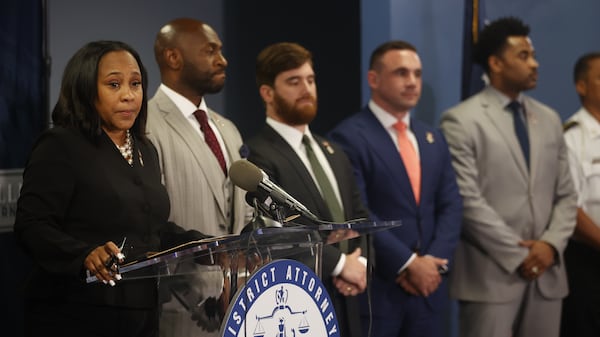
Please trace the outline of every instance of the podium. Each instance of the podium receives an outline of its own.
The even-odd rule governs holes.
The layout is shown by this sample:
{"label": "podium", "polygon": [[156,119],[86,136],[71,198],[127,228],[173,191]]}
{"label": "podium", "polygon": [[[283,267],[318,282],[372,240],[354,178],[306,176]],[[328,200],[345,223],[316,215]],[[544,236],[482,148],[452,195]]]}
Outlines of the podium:
{"label": "podium", "polygon": [[[156,278],[161,312],[160,331],[163,336],[263,336],[260,330],[267,321],[278,336],[288,336],[285,325],[292,321],[292,315],[305,316],[311,312],[307,309],[297,310],[288,301],[289,293],[305,286],[306,290],[314,291],[321,279],[322,255],[324,246],[400,226],[400,221],[371,222],[367,221],[341,223],[327,223],[312,225],[299,225],[287,223],[286,226],[258,228],[243,234],[217,237],[189,242],[161,252],[152,253],[118,268],[123,281],[144,278]],[[249,309],[268,288],[278,286],[270,290],[273,298],[269,307],[261,311],[266,314],[253,316],[253,326],[247,326],[245,316]],[[279,278],[293,279],[301,283],[289,287],[274,283],[277,272],[285,273]],[[290,330],[298,336],[309,332],[308,324],[302,322],[306,326]],[[315,305],[327,306],[327,294],[325,290],[325,294],[315,293],[320,301]],[[276,266],[275,261],[290,261],[280,268]],[[87,282],[96,282],[95,277],[88,277]],[[260,276],[254,275],[261,270]],[[324,321],[330,322],[325,316]],[[279,309],[284,310],[276,314]]]}

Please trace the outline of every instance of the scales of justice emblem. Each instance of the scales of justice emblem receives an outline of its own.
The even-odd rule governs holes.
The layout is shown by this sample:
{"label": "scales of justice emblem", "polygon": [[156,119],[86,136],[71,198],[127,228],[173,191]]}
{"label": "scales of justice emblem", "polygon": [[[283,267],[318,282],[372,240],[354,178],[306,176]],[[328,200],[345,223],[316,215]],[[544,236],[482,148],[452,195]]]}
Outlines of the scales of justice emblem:
{"label": "scales of justice emblem", "polygon": [[[287,304],[288,296],[288,290],[281,286],[281,288],[276,291],[276,300],[277,304],[270,315],[259,317],[257,317],[257,323],[253,335],[255,337],[265,337],[265,331],[262,322],[265,321],[275,320],[279,322],[277,326],[278,331],[275,337],[296,337],[296,333],[299,332],[299,335],[306,334],[310,331],[310,326],[305,315],[307,310],[295,311]],[[290,327],[286,325],[289,323],[298,321],[297,316],[301,316],[297,327]]]}
{"label": "scales of justice emblem", "polygon": [[227,314],[221,328],[221,336],[234,337],[339,337],[338,324],[333,304],[322,282],[310,268],[295,260],[276,260],[265,265],[255,272],[248,280],[243,288],[239,289],[229,306]]}

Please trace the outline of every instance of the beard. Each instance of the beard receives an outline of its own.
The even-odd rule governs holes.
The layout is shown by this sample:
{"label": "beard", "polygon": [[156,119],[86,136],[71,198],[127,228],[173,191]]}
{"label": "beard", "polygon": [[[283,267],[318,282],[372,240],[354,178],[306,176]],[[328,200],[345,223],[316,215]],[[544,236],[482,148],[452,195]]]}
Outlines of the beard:
{"label": "beard", "polygon": [[316,98],[311,95],[308,95],[301,98],[302,99],[310,98],[313,103],[312,105],[308,105],[298,106],[296,102],[290,103],[287,101],[277,93],[274,94],[274,107],[276,112],[283,122],[289,125],[294,126],[309,124],[316,116],[317,108],[317,103]]}
{"label": "beard", "polygon": [[202,94],[214,94],[220,92],[224,86],[224,79],[215,79],[215,75],[226,72],[224,68],[220,70],[211,72],[212,71],[201,71],[189,63],[185,63],[182,70],[182,80],[186,85],[195,90],[195,92]]}

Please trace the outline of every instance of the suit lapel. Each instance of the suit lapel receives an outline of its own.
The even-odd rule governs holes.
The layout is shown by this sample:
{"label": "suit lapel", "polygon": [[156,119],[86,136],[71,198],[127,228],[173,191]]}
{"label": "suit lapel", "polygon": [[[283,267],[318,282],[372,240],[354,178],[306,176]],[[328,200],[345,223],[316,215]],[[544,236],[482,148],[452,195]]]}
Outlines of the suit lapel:
{"label": "suit lapel", "polygon": [[531,100],[526,96],[524,96],[524,108],[526,113],[527,121],[527,126],[529,138],[530,148],[530,164],[531,166],[529,172],[531,182],[534,180],[534,175],[540,161],[540,156],[541,151],[537,150],[542,146],[543,146],[540,140],[544,138],[544,131],[538,122],[538,118],[537,113],[533,108],[533,104]]}
{"label": "suit lapel", "polygon": [[363,113],[366,114],[364,119],[365,123],[361,131],[369,146],[379,158],[380,163],[387,167],[389,173],[390,181],[394,182],[398,185],[398,189],[404,193],[407,199],[412,201],[416,206],[416,200],[414,196],[408,175],[403,162],[395,144],[389,135],[388,131],[382,126],[370,109],[366,109]]}
{"label": "suit lapel", "polygon": [[222,177],[223,174],[216,158],[202,138],[198,134],[171,100],[160,90],[157,94],[157,104],[164,117],[166,123],[183,139],[194,159],[200,168],[219,206],[221,212],[225,217],[226,213],[224,201],[225,199],[223,190],[220,183],[222,179],[215,179],[215,177]]}
{"label": "suit lapel", "polygon": [[354,177],[347,177],[342,175],[345,170],[337,152],[332,146],[330,142],[323,138],[312,134],[324,154],[331,168],[336,181],[341,199],[344,216],[347,219],[352,218],[351,212],[352,202],[351,198],[352,194],[351,191],[346,191],[348,184],[344,183],[349,179],[354,179]]}
{"label": "suit lapel", "polygon": [[[209,109],[209,115],[219,132],[225,145],[226,151],[225,155],[229,160],[230,165],[234,162],[241,159],[240,148],[235,148],[240,142],[238,136],[237,129],[232,128],[230,122],[223,121],[223,117]],[[238,220],[246,217],[246,207],[245,194],[247,193],[238,187],[233,187],[233,212],[234,217],[233,228],[233,233],[238,233],[242,230],[244,223]]]}
{"label": "suit lapel", "polygon": [[522,175],[527,179],[529,175],[527,166],[519,143],[514,131],[514,125],[511,113],[499,104],[498,100],[491,91],[487,90],[482,93],[482,109],[497,132],[502,136],[510,150],[513,158],[516,162]]}
{"label": "suit lapel", "polygon": [[426,189],[434,186],[428,182],[433,175],[429,172],[434,168],[436,164],[433,159],[438,155],[432,152],[434,148],[434,144],[437,140],[432,132],[425,128],[420,122],[413,118],[411,118],[411,130],[415,136],[418,144],[420,165],[421,174],[420,193],[422,199],[424,195],[431,195],[423,192]]}
{"label": "suit lapel", "polygon": [[[314,212],[316,211],[316,215],[322,218],[330,219],[331,216],[321,195],[312,177],[302,161],[297,155],[295,151],[290,146],[276,131],[269,126],[267,126],[263,131],[266,139],[269,140],[273,147],[273,150],[279,152],[281,156],[285,158],[290,164],[290,166],[299,179],[298,179],[300,186],[303,186],[310,197],[308,201],[312,204],[312,208],[310,205],[305,205]],[[297,197],[292,194],[293,197]]]}
{"label": "suit lapel", "polygon": [[209,109],[209,117],[215,125],[224,142],[227,151],[224,155],[228,157],[230,163],[240,159],[239,149],[233,148],[233,144],[237,144],[235,136],[230,128],[226,127],[220,115]]}

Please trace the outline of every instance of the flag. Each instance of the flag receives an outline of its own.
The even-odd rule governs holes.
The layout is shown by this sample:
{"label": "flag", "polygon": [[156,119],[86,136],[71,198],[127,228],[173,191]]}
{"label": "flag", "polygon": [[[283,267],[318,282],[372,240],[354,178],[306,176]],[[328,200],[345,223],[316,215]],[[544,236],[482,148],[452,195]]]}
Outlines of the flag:
{"label": "flag", "polygon": [[484,0],[465,0],[464,15],[463,38],[462,72],[461,87],[461,99],[464,100],[482,89],[485,85],[482,77],[484,73],[483,68],[479,65],[474,63],[473,56],[474,47],[477,41],[479,32],[483,26],[484,8],[483,4]]}

